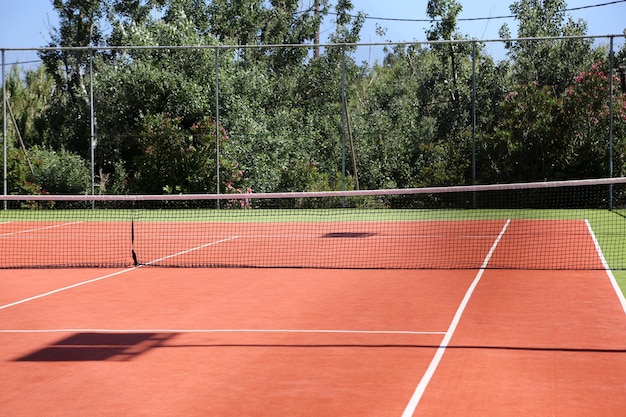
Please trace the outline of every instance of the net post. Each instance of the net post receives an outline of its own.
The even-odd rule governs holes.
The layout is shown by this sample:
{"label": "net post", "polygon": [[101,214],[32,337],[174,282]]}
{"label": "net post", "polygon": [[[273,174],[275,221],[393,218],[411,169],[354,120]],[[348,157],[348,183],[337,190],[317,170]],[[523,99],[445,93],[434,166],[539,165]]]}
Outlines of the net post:
{"label": "net post", "polygon": [[139,261],[136,253],[135,240],[135,219],[137,218],[136,213],[137,213],[136,208],[136,201],[133,200],[131,206],[131,231],[130,229],[131,237],[130,247],[131,251],[131,257],[133,261],[133,267],[137,267],[141,265]]}

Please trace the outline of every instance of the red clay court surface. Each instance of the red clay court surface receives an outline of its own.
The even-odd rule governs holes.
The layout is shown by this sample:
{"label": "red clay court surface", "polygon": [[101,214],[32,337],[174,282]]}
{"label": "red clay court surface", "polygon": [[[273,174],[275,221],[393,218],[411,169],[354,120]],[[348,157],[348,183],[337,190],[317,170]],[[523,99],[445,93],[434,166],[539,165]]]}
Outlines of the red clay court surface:
{"label": "red clay court surface", "polygon": [[[323,269],[177,269],[143,267],[116,269],[0,270],[0,416],[321,416],[623,416],[626,411],[626,305],[610,274],[602,270],[345,270]],[[488,244],[481,258],[495,261],[509,256],[518,224],[512,222],[508,230]],[[538,262],[552,248],[550,242],[537,242],[523,255]],[[572,248],[560,247],[565,258]]]}

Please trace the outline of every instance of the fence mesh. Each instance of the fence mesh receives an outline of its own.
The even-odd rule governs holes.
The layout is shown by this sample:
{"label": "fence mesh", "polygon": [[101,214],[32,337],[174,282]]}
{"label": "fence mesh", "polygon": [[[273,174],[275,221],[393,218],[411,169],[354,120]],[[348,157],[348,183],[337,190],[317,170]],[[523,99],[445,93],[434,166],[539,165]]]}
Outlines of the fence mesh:
{"label": "fence mesh", "polygon": [[[3,122],[7,140],[4,193],[87,193],[104,194],[274,192],[393,188],[606,177],[626,175],[626,100],[620,77],[626,64],[623,35],[599,37],[379,44],[249,46],[143,47],[44,49],[33,51],[42,61],[13,64],[22,50],[3,50],[6,112]],[[612,96],[609,87],[609,73],[614,74]]]}

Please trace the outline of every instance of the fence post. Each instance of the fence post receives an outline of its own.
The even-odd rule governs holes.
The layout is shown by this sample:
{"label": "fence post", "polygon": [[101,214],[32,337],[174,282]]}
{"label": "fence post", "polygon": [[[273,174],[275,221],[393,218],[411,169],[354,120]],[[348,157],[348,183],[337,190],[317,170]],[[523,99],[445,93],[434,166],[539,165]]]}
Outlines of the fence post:
{"label": "fence post", "polygon": [[[613,171],[613,110],[614,100],[613,89],[614,85],[613,81],[614,71],[614,36],[610,36],[609,59],[609,177],[612,178],[614,174]],[[609,184],[609,210],[613,210],[613,185]]]}
{"label": "fence post", "polygon": [[[7,152],[8,148],[7,133],[7,123],[6,92],[5,69],[5,51],[6,50],[2,49],[1,54],[2,62],[1,79],[2,83],[3,121],[3,194],[6,195],[8,194],[8,166],[7,168],[8,161]],[[4,204],[4,209],[7,210],[7,202],[5,199]]]}
{"label": "fence post", "polygon": [[[216,194],[220,195],[220,130],[219,126],[220,122],[219,113],[219,49],[216,45],[215,50],[215,118],[214,125],[215,123],[216,145]],[[217,198],[216,203],[218,210],[220,207],[220,202]]]}
{"label": "fence post", "polygon": [[[95,195],[95,153],[96,141],[95,118],[94,93],[93,55],[93,49],[90,48],[89,62],[90,70],[90,142],[90,154],[91,160],[90,164],[91,178],[91,196]],[[95,208],[95,202],[96,201],[92,200],[92,209]]]}
{"label": "fence post", "polygon": [[[477,51],[476,42],[473,42],[472,45],[472,185],[476,185],[476,130],[477,126],[476,105],[476,96],[477,98],[476,89],[477,88],[476,81],[476,59]],[[473,192],[472,203],[472,207],[476,209],[476,196]]]}
{"label": "fence post", "polygon": [[346,51],[344,45],[341,48],[341,127],[342,149],[342,191],[346,191],[346,112],[347,110],[345,105],[346,101],[346,92],[345,61],[345,57]]}

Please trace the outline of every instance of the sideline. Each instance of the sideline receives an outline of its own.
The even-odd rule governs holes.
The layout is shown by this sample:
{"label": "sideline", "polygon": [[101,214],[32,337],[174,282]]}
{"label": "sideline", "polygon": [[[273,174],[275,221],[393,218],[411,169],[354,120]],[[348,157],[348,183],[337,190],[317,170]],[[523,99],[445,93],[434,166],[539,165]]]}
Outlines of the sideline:
{"label": "sideline", "polygon": [[588,220],[585,220],[588,230],[593,241],[598,255],[609,279],[619,301],[625,314],[626,314],[626,298],[620,287],[607,262],[605,258],[598,242],[590,224]]}

